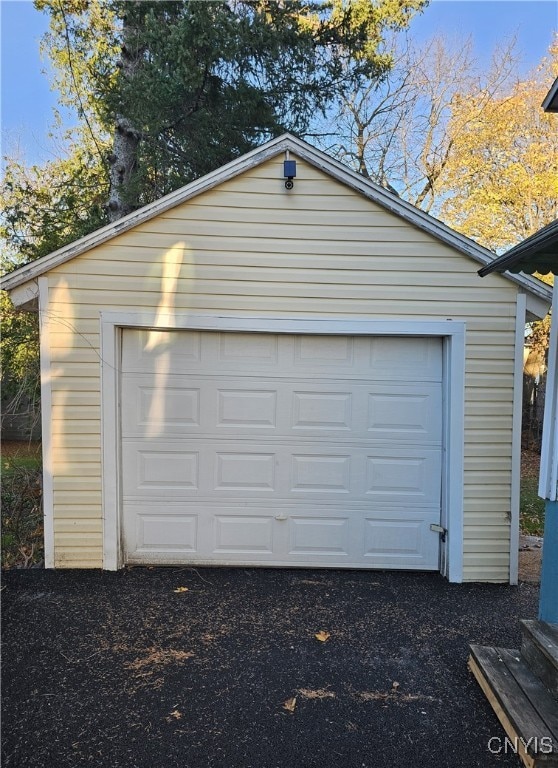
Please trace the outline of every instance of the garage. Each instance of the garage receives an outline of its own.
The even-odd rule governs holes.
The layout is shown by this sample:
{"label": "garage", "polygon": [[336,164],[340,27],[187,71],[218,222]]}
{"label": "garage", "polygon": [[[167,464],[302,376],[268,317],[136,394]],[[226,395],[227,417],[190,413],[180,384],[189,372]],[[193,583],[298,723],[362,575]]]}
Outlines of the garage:
{"label": "garage", "polygon": [[440,535],[429,527],[440,524],[442,471],[442,338],[434,337],[361,336],[223,332],[198,330],[164,331],[129,328],[122,330],[121,396],[122,532],[124,559],[128,564],[185,563],[438,570],[440,566]]}
{"label": "garage", "polygon": [[[454,583],[479,581],[517,583],[519,521],[523,347],[526,321],[544,317],[552,299],[549,287],[527,274],[494,274],[480,281],[476,271],[494,259],[494,255],[294,136],[284,135],[112,224],[14,271],[1,281],[16,306],[39,313],[40,331],[45,566],[49,568],[100,568],[113,571],[128,565],[221,565],[435,570]],[[285,160],[296,163],[295,184],[285,187]]]}

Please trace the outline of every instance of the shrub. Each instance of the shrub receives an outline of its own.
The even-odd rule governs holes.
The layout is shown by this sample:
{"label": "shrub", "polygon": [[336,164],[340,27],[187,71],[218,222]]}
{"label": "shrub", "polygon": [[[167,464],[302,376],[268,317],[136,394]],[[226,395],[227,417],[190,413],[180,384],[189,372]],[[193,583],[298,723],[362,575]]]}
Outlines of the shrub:
{"label": "shrub", "polygon": [[520,509],[520,529],[522,534],[542,537],[544,530],[545,501],[538,496],[538,479],[534,477],[529,478],[523,478],[521,482]]}
{"label": "shrub", "polygon": [[1,484],[1,528],[2,568],[18,567],[28,567],[41,564],[44,560],[42,497],[42,472],[37,460],[28,459],[8,459],[3,462]]}

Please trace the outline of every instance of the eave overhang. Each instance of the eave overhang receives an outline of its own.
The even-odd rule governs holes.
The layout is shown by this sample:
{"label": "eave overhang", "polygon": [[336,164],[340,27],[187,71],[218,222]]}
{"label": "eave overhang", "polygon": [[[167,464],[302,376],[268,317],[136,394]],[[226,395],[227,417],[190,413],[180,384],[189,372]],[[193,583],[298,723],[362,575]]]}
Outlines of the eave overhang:
{"label": "eave overhang", "polygon": [[558,112],[558,78],[556,78],[544,100],[542,106],[545,112]]}
{"label": "eave overhang", "polygon": [[479,276],[483,277],[493,272],[506,272],[532,274],[536,272],[543,275],[550,273],[558,274],[558,219],[535,233],[478,271]]}

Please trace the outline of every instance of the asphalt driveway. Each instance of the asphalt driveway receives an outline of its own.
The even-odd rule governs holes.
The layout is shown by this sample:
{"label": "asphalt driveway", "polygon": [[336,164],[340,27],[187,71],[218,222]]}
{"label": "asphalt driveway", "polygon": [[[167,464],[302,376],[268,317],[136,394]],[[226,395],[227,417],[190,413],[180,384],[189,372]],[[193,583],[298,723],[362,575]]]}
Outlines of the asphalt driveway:
{"label": "asphalt driveway", "polygon": [[519,618],[536,618],[538,586],[523,584],[516,588],[492,585],[450,585],[437,575],[387,572],[168,568],[128,570],[116,573],[35,570],[6,572],[3,579],[2,765],[32,768],[175,768],[411,768],[520,766],[515,755],[490,753],[488,741],[505,735],[467,667],[468,643],[519,647]]}

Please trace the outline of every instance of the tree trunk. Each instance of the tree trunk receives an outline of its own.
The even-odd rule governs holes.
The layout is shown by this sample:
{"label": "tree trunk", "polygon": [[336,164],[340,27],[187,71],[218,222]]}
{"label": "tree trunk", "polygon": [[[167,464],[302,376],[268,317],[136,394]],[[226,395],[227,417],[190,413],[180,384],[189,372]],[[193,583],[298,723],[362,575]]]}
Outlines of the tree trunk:
{"label": "tree trunk", "polygon": [[[123,114],[116,114],[112,153],[109,158],[110,167],[109,172],[110,188],[107,206],[110,221],[114,222],[131,212],[138,207],[137,195],[133,191],[133,182],[138,168],[138,150],[141,134]],[[137,2],[129,2],[129,9],[123,17],[122,36],[122,45],[119,66],[122,78],[132,82],[141,64],[144,51],[138,43],[138,25]]]}
{"label": "tree trunk", "polygon": [[132,199],[131,192],[131,183],[134,178],[137,167],[137,155],[140,138],[138,132],[134,130],[128,120],[121,115],[117,115],[116,123],[113,141],[113,150],[109,159],[110,165],[109,171],[110,189],[107,207],[110,221],[113,222],[133,211],[137,207]]}

